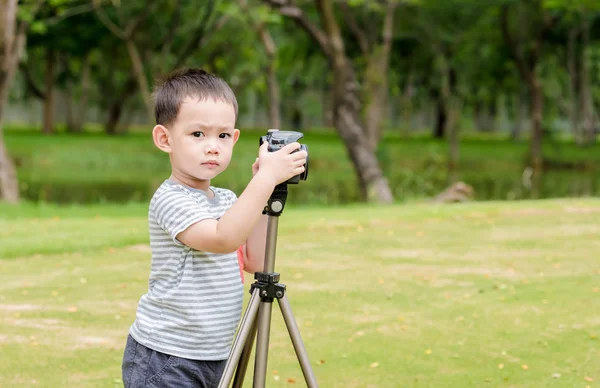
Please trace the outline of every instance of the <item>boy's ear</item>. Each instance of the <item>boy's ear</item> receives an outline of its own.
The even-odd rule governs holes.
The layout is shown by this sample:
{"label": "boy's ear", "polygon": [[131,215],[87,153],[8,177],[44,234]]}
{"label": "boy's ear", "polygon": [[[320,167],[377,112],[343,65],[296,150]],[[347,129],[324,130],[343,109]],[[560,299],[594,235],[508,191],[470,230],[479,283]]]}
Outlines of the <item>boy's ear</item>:
{"label": "boy's ear", "polygon": [[170,134],[168,129],[162,125],[159,124],[154,127],[152,133],[154,143],[156,147],[163,151],[168,153],[171,151],[170,140]]}
{"label": "boy's ear", "polygon": [[234,129],[233,138],[234,144],[238,141],[240,134],[240,133],[239,129]]}

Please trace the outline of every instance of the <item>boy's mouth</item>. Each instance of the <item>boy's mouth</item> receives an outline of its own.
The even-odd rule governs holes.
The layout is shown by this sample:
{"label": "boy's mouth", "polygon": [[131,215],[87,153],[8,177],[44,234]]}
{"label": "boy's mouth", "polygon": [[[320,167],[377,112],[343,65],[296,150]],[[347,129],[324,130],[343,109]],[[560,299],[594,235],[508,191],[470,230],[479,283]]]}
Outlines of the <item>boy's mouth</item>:
{"label": "boy's mouth", "polygon": [[212,160],[202,163],[203,165],[212,166],[218,166],[219,164],[219,163],[213,160]]}

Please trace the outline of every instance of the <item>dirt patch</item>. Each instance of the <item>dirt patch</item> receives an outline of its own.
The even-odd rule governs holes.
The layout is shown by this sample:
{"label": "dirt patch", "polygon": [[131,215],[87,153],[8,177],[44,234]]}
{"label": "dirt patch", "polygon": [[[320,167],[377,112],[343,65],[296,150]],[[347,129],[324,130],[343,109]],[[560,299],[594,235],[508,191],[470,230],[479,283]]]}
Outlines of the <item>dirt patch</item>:
{"label": "dirt patch", "polygon": [[30,339],[25,336],[19,335],[10,335],[0,334],[0,344],[2,344],[17,343],[22,344],[30,342]]}
{"label": "dirt patch", "polygon": [[564,206],[563,211],[567,213],[584,214],[596,213],[600,213],[600,207],[594,207],[596,208],[588,207],[565,207]]}
{"label": "dirt patch", "polygon": [[24,328],[28,328],[46,330],[58,330],[68,328],[68,327],[63,321],[56,319],[19,319],[15,318],[8,321],[11,325]]}
{"label": "dirt patch", "polygon": [[33,311],[42,310],[42,306],[38,305],[28,304],[0,304],[0,311],[14,312],[29,311]]}
{"label": "dirt patch", "polygon": [[150,245],[146,244],[135,244],[137,245],[132,245],[127,247],[127,251],[128,250],[139,252],[149,253],[151,252],[151,248]]}
{"label": "dirt patch", "polygon": [[431,256],[431,252],[424,250],[397,249],[388,249],[384,250],[380,250],[378,253],[379,256],[383,258],[405,258],[409,259],[420,258]]}

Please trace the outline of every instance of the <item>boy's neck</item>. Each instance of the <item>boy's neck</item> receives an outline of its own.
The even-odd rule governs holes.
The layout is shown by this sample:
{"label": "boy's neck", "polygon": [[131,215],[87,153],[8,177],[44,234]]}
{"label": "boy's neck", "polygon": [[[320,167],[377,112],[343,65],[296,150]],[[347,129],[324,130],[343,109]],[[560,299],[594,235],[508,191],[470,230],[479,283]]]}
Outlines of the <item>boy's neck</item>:
{"label": "boy's neck", "polygon": [[179,178],[175,174],[171,174],[168,179],[173,182],[177,183],[192,189],[201,190],[205,192],[209,198],[213,198],[215,196],[214,192],[210,188],[210,180],[202,181],[193,181]]}

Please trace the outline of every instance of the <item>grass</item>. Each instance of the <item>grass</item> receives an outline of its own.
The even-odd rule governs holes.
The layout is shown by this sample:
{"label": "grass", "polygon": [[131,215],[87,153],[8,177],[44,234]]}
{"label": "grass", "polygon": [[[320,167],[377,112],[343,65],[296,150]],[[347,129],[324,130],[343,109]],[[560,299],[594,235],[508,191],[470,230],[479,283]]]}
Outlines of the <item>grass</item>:
{"label": "grass", "polygon": [[[338,207],[288,207],[280,220],[276,269],[280,272],[318,381],[321,387],[593,387],[600,378],[600,252],[599,227],[600,199],[476,203],[452,206],[417,203],[387,207],[346,206]],[[149,263],[144,205],[81,207],[25,204],[15,207],[0,205],[2,240],[0,247],[0,379],[3,387],[31,386],[58,387],[121,387],[120,364],[128,328],[134,318],[137,301],[146,288]],[[279,312],[274,308],[267,386],[303,386],[302,376]]]}
{"label": "grass", "polygon": [[[23,197],[29,200],[68,203],[76,202],[83,203],[145,201],[170,172],[167,156],[153,147],[149,133],[134,132],[126,136],[110,137],[96,133],[76,135],[62,133],[52,136],[41,135],[38,130],[8,129],[5,134],[8,149],[17,162]],[[396,133],[387,133],[377,155],[397,201],[434,196],[447,186],[446,162],[447,154],[447,142],[419,137],[401,137]],[[506,139],[467,137],[461,141],[460,177],[475,188],[475,194],[478,199],[519,199],[531,197],[531,193],[522,183],[525,156],[528,146],[526,142],[515,143]],[[341,140],[332,131],[307,131],[302,142],[308,145],[310,156],[308,180],[299,185],[291,202],[307,204],[335,204],[356,201],[359,197],[355,174]],[[560,142],[544,144],[545,157],[562,168],[548,169],[542,178],[540,193],[541,197],[589,196],[600,193],[600,183],[597,172],[600,165],[600,145],[583,149],[570,142]],[[265,131],[243,129],[229,169],[215,179],[214,183],[241,193],[251,176],[250,167],[256,156],[258,139]],[[566,163],[572,164],[571,168],[564,168]]]}

